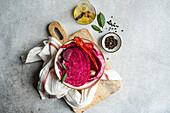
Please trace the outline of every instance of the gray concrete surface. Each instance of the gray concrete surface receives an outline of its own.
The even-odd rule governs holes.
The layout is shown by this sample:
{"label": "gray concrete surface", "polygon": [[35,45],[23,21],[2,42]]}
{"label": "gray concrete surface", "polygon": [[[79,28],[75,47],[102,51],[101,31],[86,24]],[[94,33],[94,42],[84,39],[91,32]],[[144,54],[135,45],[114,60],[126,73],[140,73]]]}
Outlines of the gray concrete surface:
{"label": "gray concrete surface", "polygon": [[[103,51],[105,55],[109,60],[113,68],[120,73],[123,79],[123,86],[121,90],[105,100],[85,112],[86,113],[163,113],[170,113],[170,36],[170,0],[96,0],[91,0],[91,2],[95,7],[98,13],[103,12],[107,21],[112,14],[114,21],[119,24],[120,28],[124,30],[124,32],[117,32],[121,37],[123,44],[120,50],[115,53],[108,53]],[[75,22],[72,16],[72,11],[78,1],[76,0],[17,0],[0,0],[0,80],[0,112],[3,113],[72,113],[72,111],[64,101],[63,99],[55,99],[41,100],[36,89],[38,78],[38,74],[41,68],[42,63],[40,62],[29,64],[23,64],[20,59],[21,55],[48,37],[47,27],[50,22],[59,21],[64,27],[68,34],[71,34],[83,28],[87,28],[98,43],[103,35],[109,31],[105,30],[100,34],[92,30],[91,25],[81,25]],[[92,23],[96,25],[96,20]]]}

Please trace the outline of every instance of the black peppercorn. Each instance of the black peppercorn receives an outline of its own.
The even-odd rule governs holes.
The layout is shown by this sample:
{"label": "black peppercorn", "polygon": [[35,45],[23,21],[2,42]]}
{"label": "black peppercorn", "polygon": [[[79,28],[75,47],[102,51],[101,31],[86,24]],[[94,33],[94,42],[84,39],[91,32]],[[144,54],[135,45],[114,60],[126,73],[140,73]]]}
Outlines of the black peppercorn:
{"label": "black peppercorn", "polygon": [[106,37],[105,42],[105,44],[106,48],[111,49],[112,49],[117,46],[118,42],[114,37],[115,36],[108,36],[110,37]]}

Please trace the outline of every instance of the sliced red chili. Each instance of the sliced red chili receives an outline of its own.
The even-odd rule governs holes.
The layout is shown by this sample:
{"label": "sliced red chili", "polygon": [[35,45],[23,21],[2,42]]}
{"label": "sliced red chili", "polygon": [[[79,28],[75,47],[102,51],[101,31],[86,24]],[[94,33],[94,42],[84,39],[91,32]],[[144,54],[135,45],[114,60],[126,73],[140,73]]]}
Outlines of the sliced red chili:
{"label": "sliced red chili", "polygon": [[84,43],[84,46],[88,49],[93,50],[94,48],[94,44],[90,43]]}
{"label": "sliced red chili", "polygon": [[88,49],[85,45],[85,44],[81,38],[79,37],[75,37],[74,40],[75,43],[79,46],[87,53],[88,53],[89,56],[97,71],[99,70],[99,68],[96,60],[92,53],[92,51]]}

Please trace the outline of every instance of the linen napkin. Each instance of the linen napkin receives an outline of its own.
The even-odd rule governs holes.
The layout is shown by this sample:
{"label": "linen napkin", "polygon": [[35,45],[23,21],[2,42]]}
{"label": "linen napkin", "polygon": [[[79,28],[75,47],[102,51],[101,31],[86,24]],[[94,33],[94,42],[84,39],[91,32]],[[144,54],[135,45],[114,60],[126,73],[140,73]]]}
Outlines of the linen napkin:
{"label": "linen napkin", "polygon": [[[61,83],[59,79],[57,77],[54,70],[54,58],[56,54],[57,51],[62,44],[59,41],[52,37],[47,38],[49,39],[43,41],[43,42],[32,49],[27,53],[21,56],[21,60],[25,63],[30,63],[42,60],[44,63],[43,62],[43,67],[40,72],[39,75],[38,87],[37,88],[40,95],[41,99],[52,98],[58,98],[58,99],[63,97],[65,100],[71,107],[76,108],[82,108],[86,106],[92,102],[93,98],[94,95],[98,86],[98,83],[96,84],[92,87],[87,89],[81,90],[81,94],[78,90],[72,89],[68,87]],[[112,69],[110,70],[105,70],[105,72],[101,79],[108,80],[122,80],[122,79],[118,73]]]}

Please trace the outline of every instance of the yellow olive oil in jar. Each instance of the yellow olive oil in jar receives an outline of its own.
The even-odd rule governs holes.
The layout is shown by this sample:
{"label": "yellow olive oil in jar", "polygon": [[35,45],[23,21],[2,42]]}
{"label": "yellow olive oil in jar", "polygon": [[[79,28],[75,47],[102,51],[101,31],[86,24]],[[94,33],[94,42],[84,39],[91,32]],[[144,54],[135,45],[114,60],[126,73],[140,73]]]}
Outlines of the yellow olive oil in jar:
{"label": "yellow olive oil in jar", "polygon": [[96,14],[95,8],[92,6],[88,0],[80,0],[74,10],[73,14],[74,18],[78,23],[83,24],[88,24],[92,22],[95,18]]}

